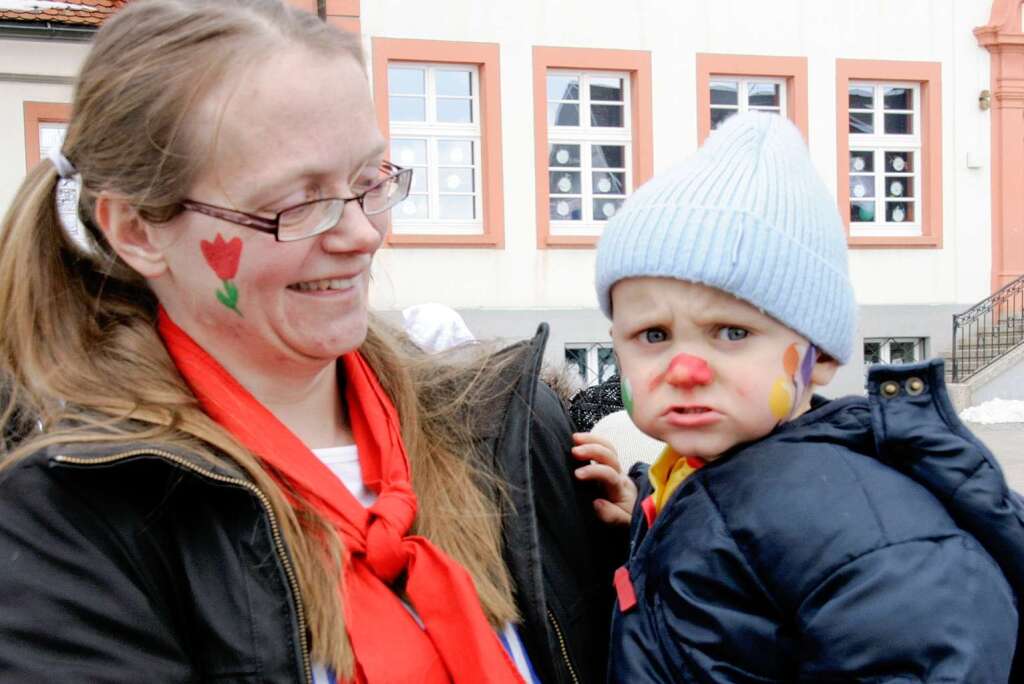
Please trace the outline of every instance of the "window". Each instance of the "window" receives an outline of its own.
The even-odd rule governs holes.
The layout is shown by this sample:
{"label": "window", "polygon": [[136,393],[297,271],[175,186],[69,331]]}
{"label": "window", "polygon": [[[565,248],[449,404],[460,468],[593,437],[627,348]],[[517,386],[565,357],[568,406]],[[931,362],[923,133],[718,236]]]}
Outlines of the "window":
{"label": "window", "polygon": [[713,75],[709,87],[710,111],[710,123],[713,130],[733,114],[752,110],[772,112],[787,116],[785,80],[776,78],[741,78]]}
{"label": "window", "polygon": [[582,344],[566,344],[565,349],[565,358],[567,366],[576,371],[587,387],[604,382],[617,373],[617,367],[611,343],[584,343]]}
{"label": "window", "polygon": [[629,109],[629,80],[627,74],[608,72],[575,72],[549,69],[547,76],[549,217],[552,234],[561,235],[599,235],[602,224],[617,212],[632,184]]}
{"label": "window", "polygon": [[788,57],[697,53],[697,65],[698,143],[702,143],[709,133],[731,115],[742,111],[757,110],[775,112],[790,119],[807,139],[807,60],[803,57]]}
{"label": "window", "polygon": [[865,338],[863,344],[864,359],[865,369],[874,364],[900,364],[917,362],[926,359],[926,338]]}
{"label": "window", "polygon": [[919,118],[920,106],[920,88],[915,84],[852,82],[848,85],[849,103],[849,218],[851,230],[863,236],[876,232],[886,235],[920,235],[918,200],[920,193],[920,176],[917,172],[921,149]]}
{"label": "window", "polygon": [[651,176],[652,167],[650,53],[636,51],[534,47],[534,107],[538,245],[542,247],[567,246],[593,246],[607,221],[619,210],[626,196],[638,185]]}
{"label": "window", "polygon": [[423,234],[436,233],[442,226],[446,232],[461,234],[481,234],[480,159],[480,129],[478,104],[479,80],[476,68],[468,65],[434,65],[397,62],[388,67],[391,161],[414,170],[410,196],[392,212],[394,233]]}
{"label": "window", "polygon": [[838,205],[847,225],[850,246],[941,246],[941,134],[939,82],[940,66],[932,63],[837,60],[837,89]]}
{"label": "window", "polygon": [[406,246],[502,246],[504,237],[500,139],[500,107],[498,73],[498,46],[493,44],[373,38],[374,96],[381,128],[389,134],[391,161],[415,169],[409,198],[392,210],[388,244]]}

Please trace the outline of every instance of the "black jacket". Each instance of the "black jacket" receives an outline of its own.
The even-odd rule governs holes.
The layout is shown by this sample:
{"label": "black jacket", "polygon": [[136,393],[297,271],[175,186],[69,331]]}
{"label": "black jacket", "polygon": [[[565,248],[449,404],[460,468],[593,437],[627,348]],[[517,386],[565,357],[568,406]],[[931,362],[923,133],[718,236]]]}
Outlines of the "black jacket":
{"label": "black jacket", "polygon": [[990,454],[958,421],[944,395],[941,362],[873,370],[868,396],[814,402],[812,410],[754,443],[742,445],[688,477],[648,529],[642,515],[634,517],[629,573],[638,604],[613,618],[611,680],[619,682],[936,682],[990,684],[1008,682],[1019,630],[1016,596],[1024,590],[1024,518]]}
{"label": "black jacket", "polygon": [[[129,448],[100,444],[43,451],[0,472],[0,681],[22,684],[68,680],[88,682],[306,682],[310,680],[309,644],[304,614],[287,549],[264,496],[241,473],[200,462],[192,454],[141,442]],[[572,476],[570,426],[558,398],[536,379],[547,331],[542,325],[507,386],[505,396],[489,407],[496,427],[478,436],[493,446],[494,468],[507,479],[514,510],[505,524],[506,554],[523,620],[520,631],[533,664],[544,682],[599,682],[604,676],[610,596],[610,563],[596,556],[598,527],[588,497]]]}

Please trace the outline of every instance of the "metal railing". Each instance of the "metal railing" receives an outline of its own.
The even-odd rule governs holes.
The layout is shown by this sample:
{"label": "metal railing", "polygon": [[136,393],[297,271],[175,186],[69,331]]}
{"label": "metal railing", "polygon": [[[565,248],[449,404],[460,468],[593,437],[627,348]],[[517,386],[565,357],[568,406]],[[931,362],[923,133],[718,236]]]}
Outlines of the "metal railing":
{"label": "metal railing", "polygon": [[963,382],[1024,342],[1024,276],[1021,276],[982,301],[961,313],[953,315],[953,345],[951,363],[952,369],[951,382]]}

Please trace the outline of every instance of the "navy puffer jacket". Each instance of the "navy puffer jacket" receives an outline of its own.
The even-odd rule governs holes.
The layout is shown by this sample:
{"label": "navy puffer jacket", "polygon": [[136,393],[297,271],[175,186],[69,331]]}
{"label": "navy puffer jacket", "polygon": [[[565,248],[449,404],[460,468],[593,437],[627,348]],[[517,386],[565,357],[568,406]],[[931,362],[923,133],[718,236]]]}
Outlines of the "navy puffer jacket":
{"label": "navy puffer jacket", "polygon": [[[1024,591],[1024,517],[990,453],[956,419],[943,387],[941,362],[873,369],[867,396],[828,401],[816,399],[810,411],[757,442],[744,445],[698,471],[682,485],[649,529],[642,514],[634,515],[628,571],[637,603],[623,612],[619,603],[614,614],[610,679],[616,682],[945,682],[989,684],[1021,680],[1022,669],[1011,670],[1019,629],[1016,595]],[[649,484],[640,491],[640,501],[651,492]]]}

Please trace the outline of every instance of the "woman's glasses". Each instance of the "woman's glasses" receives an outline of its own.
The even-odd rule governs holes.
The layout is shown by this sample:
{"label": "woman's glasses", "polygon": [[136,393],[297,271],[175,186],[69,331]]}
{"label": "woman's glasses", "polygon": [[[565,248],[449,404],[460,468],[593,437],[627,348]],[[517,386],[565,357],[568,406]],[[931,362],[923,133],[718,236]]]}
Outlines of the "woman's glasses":
{"label": "woman's glasses", "polygon": [[282,242],[300,240],[316,236],[330,229],[338,223],[348,202],[356,201],[366,216],[373,216],[389,210],[408,196],[411,183],[413,170],[383,161],[380,170],[383,176],[360,194],[347,198],[329,198],[314,200],[284,209],[271,218],[250,214],[186,199],[180,202],[182,209],[210,216],[260,231],[274,234],[277,241]]}

